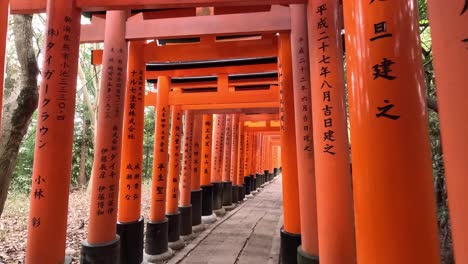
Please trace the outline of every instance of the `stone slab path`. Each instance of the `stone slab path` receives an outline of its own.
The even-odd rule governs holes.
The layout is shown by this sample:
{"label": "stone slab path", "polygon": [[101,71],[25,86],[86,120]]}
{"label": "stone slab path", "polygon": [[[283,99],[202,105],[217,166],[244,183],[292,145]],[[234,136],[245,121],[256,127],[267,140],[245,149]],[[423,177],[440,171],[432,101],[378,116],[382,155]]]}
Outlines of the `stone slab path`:
{"label": "stone slab path", "polygon": [[282,211],[281,178],[274,180],[268,185],[263,188],[255,197],[243,203],[210,226],[194,240],[188,244],[185,248],[177,253],[168,263],[173,264],[246,264],[256,263],[275,264],[278,263],[280,243],[280,235],[279,231],[282,224]]}

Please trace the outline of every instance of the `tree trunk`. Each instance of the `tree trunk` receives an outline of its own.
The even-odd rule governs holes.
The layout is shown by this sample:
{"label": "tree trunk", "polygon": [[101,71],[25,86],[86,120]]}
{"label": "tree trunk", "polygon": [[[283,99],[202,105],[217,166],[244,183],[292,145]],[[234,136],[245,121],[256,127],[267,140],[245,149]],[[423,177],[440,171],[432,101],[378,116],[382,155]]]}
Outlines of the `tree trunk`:
{"label": "tree trunk", "polygon": [[0,216],[3,211],[12,175],[14,170],[19,149],[24,136],[26,134],[32,115],[37,107],[38,101],[38,87],[37,80],[39,72],[33,46],[33,40],[32,15],[15,15],[13,29],[15,40],[15,45],[20,66],[19,83],[6,100],[4,106],[4,111],[1,143],[0,146]]}
{"label": "tree trunk", "polygon": [[86,132],[87,128],[86,123],[86,118],[87,117],[83,116],[83,121],[82,138],[80,154],[79,178],[79,188],[83,188],[85,186],[86,182],[86,155],[87,149]]}

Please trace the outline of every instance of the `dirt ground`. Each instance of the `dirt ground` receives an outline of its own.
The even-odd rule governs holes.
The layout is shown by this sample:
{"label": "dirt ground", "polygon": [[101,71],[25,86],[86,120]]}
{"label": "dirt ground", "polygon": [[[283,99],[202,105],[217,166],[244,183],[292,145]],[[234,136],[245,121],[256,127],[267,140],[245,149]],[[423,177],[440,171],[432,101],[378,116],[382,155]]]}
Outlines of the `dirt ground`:
{"label": "dirt ground", "polygon": [[[5,207],[3,214],[0,219],[0,263],[13,264],[24,263],[27,235],[27,226],[29,210],[29,199],[27,195],[9,195]],[[84,190],[77,190],[70,193],[69,198],[69,208],[67,232],[66,254],[74,259],[72,263],[79,263],[79,256],[82,242],[85,238],[87,232],[89,209],[89,194]],[[146,220],[149,216],[150,200],[150,188],[149,184],[143,184],[142,212]]]}

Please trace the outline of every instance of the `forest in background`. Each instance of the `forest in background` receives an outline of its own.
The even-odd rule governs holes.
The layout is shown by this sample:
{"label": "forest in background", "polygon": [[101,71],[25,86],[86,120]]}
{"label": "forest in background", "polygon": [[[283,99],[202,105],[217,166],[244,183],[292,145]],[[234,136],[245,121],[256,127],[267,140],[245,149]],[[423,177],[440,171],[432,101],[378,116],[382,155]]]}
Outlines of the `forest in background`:
{"label": "forest in background", "polygon": [[[71,179],[72,190],[86,188],[91,173],[94,151],[93,145],[96,125],[99,88],[101,67],[91,65],[91,50],[102,48],[102,44],[83,44],[80,48],[80,63],[78,80],[73,151],[73,161]],[[436,98],[436,91],[432,61],[432,49],[429,22],[427,18],[427,5],[426,0],[418,0],[420,15],[419,19],[425,78],[427,89],[429,113],[429,129],[431,142],[434,184],[436,191],[436,197],[443,263],[452,263],[453,259],[445,182]],[[30,23],[32,33],[29,37],[32,45],[35,58],[41,67],[45,27],[45,14],[30,16],[10,17],[8,34],[4,108],[5,114],[2,123],[9,122],[7,112],[16,110],[9,105],[21,98],[22,79],[24,72],[20,66],[25,50],[19,48],[15,33],[21,33],[15,23]],[[27,195],[30,191],[36,129],[37,112],[33,112],[31,118],[27,117],[27,130],[21,142],[8,189],[8,195]],[[147,107],[145,111],[144,151],[143,164],[143,179],[149,181],[151,177],[154,127],[154,109]],[[3,144],[0,148],[0,164],[5,155],[1,155]],[[10,162],[14,162],[14,157],[10,157]],[[11,175],[1,175],[0,177],[8,177]],[[0,217],[2,210],[3,206],[0,206]],[[22,24],[23,28],[29,25]],[[152,89],[148,85],[147,90]]]}

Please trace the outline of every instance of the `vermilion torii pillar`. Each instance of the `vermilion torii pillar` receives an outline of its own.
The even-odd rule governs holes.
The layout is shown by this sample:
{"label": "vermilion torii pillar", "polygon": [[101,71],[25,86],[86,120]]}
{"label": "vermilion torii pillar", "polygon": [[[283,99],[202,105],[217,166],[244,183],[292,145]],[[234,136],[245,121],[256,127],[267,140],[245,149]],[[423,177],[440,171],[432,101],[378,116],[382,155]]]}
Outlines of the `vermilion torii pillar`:
{"label": "vermilion torii pillar", "polygon": [[213,119],[213,115],[209,114],[204,114],[203,117],[202,135],[201,160],[200,181],[202,192],[202,221],[207,224],[212,223],[216,221],[216,216],[213,212],[213,185],[211,184],[212,162],[212,155]]}
{"label": "vermilion torii pillar", "polygon": [[239,191],[239,201],[243,201],[245,197],[245,188],[246,188],[244,184],[245,169],[245,165],[244,161],[245,157],[245,142],[246,134],[244,131],[244,127],[243,122],[239,121],[237,125],[238,127],[238,132],[239,136],[238,141],[238,147],[237,168],[237,183]]}
{"label": "vermilion torii pillar", "polygon": [[152,188],[150,214],[150,220],[147,224],[146,229],[145,254],[149,261],[153,261],[162,260],[171,257],[172,252],[168,247],[168,221],[165,214],[166,206],[166,191],[168,164],[169,157],[168,152],[169,126],[170,111],[169,104],[169,94],[171,82],[170,78],[166,76],[159,76],[157,84],[157,103],[155,109],[156,113],[155,128],[155,135],[153,161],[152,176]]}
{"label": "vermilion torii pillar", "polygon": [[226,115],[222,114],[214,114],[213,117],[213,137],[211,163],[212,164],[211,171],[211,183],[213,186],[213,209],[216,215],[224,215],[225,211],[222,206],[222,172],[223,160],[224,138],[224,131],[226,124]]}
{"label": "vermilion torii pillar", "polygon": [[142,176],[144,124],[144,109],[145,77],[146,65],[144,61],[144,41],[133,41],[129,43],[129,51],[125,99],[122,142],[122,150],[120,171],[119,204],[117,230],[121,240],[121,263],[141,263],[143,260],[143,243],[144,221],[141,215],[141,198]]}
{"label": "vermilion torii pillar", "polygon": [[440,263],[436,213],[434,195],[427,115],[422,65],[422,59],[419,34],[417,1],[371,1],[365,4],[358,0],[344,1],[344,15],[346,34],[346,46],[349,98],[352,163],[357,250],[357,262],[361,264],[379,263],[383,264],[396,263],[406,264],[413,263]]}
{"label": "vermilion torii pillar", "polygon": [[106,15],[105,38],[104,44],[103,67],[99,100],[97,132],[95,146],[94,162],[91,182],[90,214],[87,239],[83,243],[81,258],[81,263],[118,263],[120,250],[120,240],[116,232],[117,212],[120,172],[122,131],[127,61],[127,44],[125,40],[125,23],[128,14],[124,11],[108,11]]}
{"label": "vermilion torii pillar", "polygon": [[[72,157],[73,132],[75,109],[76,82],[79,46],[80,26],[80,13],[71,1],[49,0],[47,14],[46,46],[42,71],[42,78],[39,96],[37,129],[31,191],[26,258],[26,263],[64,263],[68,204]],[[4,44],[8,11],[8,1],[3,1],[0,5],[1,18],[0,33],[0,46]],[[0,51],[1,90],[3,90],[4,45]]]}
{"label": "vermilion torii pillar", "polygon": [[465,108],[468,95],[466,88],[468,77],[466,69],[468,60],[468,16],[468,2],[464,0],[445,2],[429,0],[428,5],[429,18],[431,27],[433,54],[441,131],[442,138],[449,207],[455,258],[456,263],[468,263],[468,206],[466,202],[468,183],[466,176],[468,165],[465,158],[467,153],[468,143],[466,136],[468,132],[468,121]]}
{"label": "vermilion torii pillar", "polygon": [[284,225],[281,229],[281,256],[283,263],[296,263],[297,248],[301,243],[300,210],[299,206],[297,162],[294,106],[293,83],[293,74],[291,54],[291,42],[289,33],[280,33],[279,40],[279,53],[278,60],[280,91],[280,124],[282,160],[282,177],[284,221]]}
{"label": "vermilion torii pillar", "polygon": [[193,120],[193,126],[192,145],[191,150],[192,156],[191,173],[191,194],[192,216],[192,224],[194,232],[198,232],[204,229],[204,225],[202,223],[202,192],[200,180],[201,175],[202,149],[202,140],[203,119],[202,115],[194,115]]}
{"label": "vermilion torii pillar", "polygon": [[178,211],[179,191],[180,156],[180,150],[182,135],[182,111],[179,106],[171,106],[171,126],[170,133],[169,156],[167,190],[166,201],[167,199],[166,216],[168,219],[168,237],[169,247],[175,250],[183,248],[184,244],[180,237],[180,212]]}
{"label": "vermilion torii pillar", "polygon": [[[348,137],[346,118],[344,80],[343,53],[340,20],[340,7],[337,0],[325,0],[321,1],[309,2],[308,9],[310,60],[312,87],[312,104],[314,135],[317,202],[318,232],[320,244],[319,250],[320,262],[334,264],[346,263],[354,260],[356,256],[352,194]],[[303,239],[303,248],[305,253],[311,253],[304,248],[304,240]],[[321,24],[326,22],[327,28]]]}
{"label": "vermilion torii pillar", "polygon": [[180,187],[179,186],[180,191],[179,210],[181,215],[180,234],[182,237],[182,239],[192,234],[192,216],[191,193],[191,184],[193,172],[192,171],[192,157],[193,153],[192,148],[193,129],[194,125],[193,120],[193,115],[192,111],[188,110],[184,111],[183,140],[183,151],[181,176]]}
{"label": "vermilion torii pillar", "polygon": [[3,99],[4,83],[5,64],[6,44],[6,40],[8,28],[9,2],[8,0],[4,0],[0,5],[0,138],[1,136],[1,127]]}
{"label": "vermilion torii pillar", "polygon": [[231,122],[232,131],[231,142],[231,149],[232,155],[230,155],[230,179],[232,183],[232,189],[231,187],[232,197],[232,203],[234,204],[239,201],[239,189],[238,174],[239,170],[238,168],[238,164],[239,148],[238,150],[239,142],[239,114],[233,114]]}
{"label": "vermilion torii pillar", "polygon": [[222,196],[222,205],[228,210],[233,209],[232,202],[232,190],[231,171],[231,159],[232,155],[231,151],[232,129],[232,115],[227,113],[226,118],[226,123],[224,131],[224,135],[222,135],[224,138],[223,142],[224,144],[222,156],[223,161],[222,172],[222,189],[223,187]]}
{"label": "vermilion torii pillar", "polygon": [[253,175],[251,175],[251,159],[252,137],[252,133],[246,128],[245,127],[243,122],[242,121],[240,125],[244,130],[244,153],[242,161],[244,165],[243,164],[244,182],[245,196],[250,199],[252,189]]}

